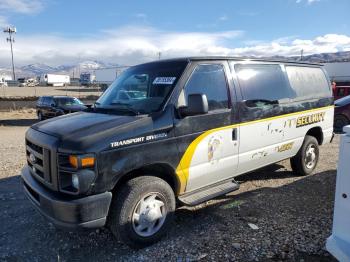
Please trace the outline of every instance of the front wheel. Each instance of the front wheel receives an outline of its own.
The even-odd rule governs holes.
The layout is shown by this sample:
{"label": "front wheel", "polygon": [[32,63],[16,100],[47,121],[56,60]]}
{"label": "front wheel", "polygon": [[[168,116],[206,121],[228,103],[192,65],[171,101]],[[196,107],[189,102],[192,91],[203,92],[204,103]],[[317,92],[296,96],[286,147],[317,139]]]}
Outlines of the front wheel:
{"label": "front wheel", "polygon": [[142,176],[127,181],[114,196],[110,209],[111,209],[108,223],[113,234],[129,246],[136,248],[144,247],[156,242],[166,233],[173,219],[175,208],[175,197],[172,188],[163,180],[157,177],[147,176]]}
{"label": "front wheel", "polygon": [[303,176],[311,174],[316,167],[318,162],[319,156],[319,147],[317,139],[315,137],[306,135],[302,146],[299,151],[295,156],[290,159],[291,166],[293,171],[296,175]]}

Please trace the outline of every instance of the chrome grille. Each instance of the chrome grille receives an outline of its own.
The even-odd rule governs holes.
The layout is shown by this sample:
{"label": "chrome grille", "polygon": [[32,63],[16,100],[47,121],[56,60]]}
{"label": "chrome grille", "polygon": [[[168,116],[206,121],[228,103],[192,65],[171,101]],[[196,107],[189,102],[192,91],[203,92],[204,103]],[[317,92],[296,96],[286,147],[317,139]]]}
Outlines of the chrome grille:
{"label": "chrome grille", "polygon": [[39,180],[48,184],[51,184],[52,182],[50,171],[51,170],[50,163],[50,150],[36,144],[32,142],[27,139],[26,142],[26,153],[28,166],[29,166],[33,175]]}

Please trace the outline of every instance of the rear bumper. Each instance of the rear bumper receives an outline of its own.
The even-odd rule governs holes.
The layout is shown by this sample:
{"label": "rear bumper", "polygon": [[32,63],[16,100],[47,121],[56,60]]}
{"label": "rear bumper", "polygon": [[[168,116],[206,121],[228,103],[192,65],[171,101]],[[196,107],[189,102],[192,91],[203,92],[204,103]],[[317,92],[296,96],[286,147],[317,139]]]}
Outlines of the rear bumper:
{"label": "rear bumper", "polygon": [[105,225],[112,196],[112,192],[107,192],[99,194],[76,199],[72,197],[60,195],[47,189],[36,181],[31,175],[28,167],[27,166],[22,169],[21,175],[23,188],[26,196],[37,210],[45,217],[57,226],[64,228],[94,228],[101,227]]}

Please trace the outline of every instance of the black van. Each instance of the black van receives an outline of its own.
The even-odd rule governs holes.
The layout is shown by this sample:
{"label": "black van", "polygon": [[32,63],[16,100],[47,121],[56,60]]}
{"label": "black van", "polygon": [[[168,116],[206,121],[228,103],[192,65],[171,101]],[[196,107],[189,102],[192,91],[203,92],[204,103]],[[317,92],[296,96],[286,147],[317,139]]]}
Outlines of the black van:
{"label": "black van", "polygon": [[27,196],[39,211],[56,225],[71,228],[93,228],[108,225],[112,232],[129,245],[138,247],[148,245],[160,239],[171,223],[177,204],[195,205],[239,188],[233,177],[290,157],[292,167],[296,175],[306,175],[311,173],[317,165],[320,145],[330,142],[333,135],[333,122],[334,108],[330,83],[323,69],[317,64],[293,63],[263,60],[249,60],[226,57],[197,57],[158,61],[134,66],[123,72],[90,109],[84,111],[35,124],[26,132],[26,145],[27,163],[22,172],[23,187]]}

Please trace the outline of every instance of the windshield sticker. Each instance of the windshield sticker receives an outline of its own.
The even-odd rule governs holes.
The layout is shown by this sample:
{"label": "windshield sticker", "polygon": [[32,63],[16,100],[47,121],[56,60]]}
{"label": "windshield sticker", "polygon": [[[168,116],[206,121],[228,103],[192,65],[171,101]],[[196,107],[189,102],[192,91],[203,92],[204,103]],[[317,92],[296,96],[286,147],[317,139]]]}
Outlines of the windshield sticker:
{"label": "windshield sticker", "polygon": [[162,85],[172,85],[176,79],[176,77],[156,77],[153,82],[154,86],[155,84]]}
{"label": "windshield sticker", "polygon": [[113,142],[110,144],[112,148],[129,145],[140,143],[144,142],[157,140],[162,138],[166,138],[167,137],[167,133],[160,133],[156,134],[150,135],[140,137],[123,140],[115,142]]}

